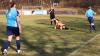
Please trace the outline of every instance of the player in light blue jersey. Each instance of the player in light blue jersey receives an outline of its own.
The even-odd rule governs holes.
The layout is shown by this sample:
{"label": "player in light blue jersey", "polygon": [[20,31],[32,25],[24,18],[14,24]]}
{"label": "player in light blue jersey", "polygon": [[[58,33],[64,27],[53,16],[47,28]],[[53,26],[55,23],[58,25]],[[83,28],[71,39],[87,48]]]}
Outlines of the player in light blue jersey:
{"label": "player in light blue jersey", "polygon": [[11,5],[6,14],[6,18],[7,24],[6,22],[7,26],[7,30],[8,40],[4,42],[4,44],[2,50],[4,56],[5,54],[6,56],[8,47],[10,47],[10,44],[14,35],[16,38],[16,45],[17,49],[16,49],[19,54],[20,50],[20,38],[21,26],[19,20],[20,22],[19,17],[19,13],[16,8],[16,4],[14,2],[12,3],[11,4]]}
{"label": "player in light blue jersey", "polygon": [[94,18],[95,13],[96,14],[92,9],[90,6],[88,10],[87,10],[85,14],[87,18],[90,25],[90,32],[92,32],[93,30],[97,30],[95,29]]}

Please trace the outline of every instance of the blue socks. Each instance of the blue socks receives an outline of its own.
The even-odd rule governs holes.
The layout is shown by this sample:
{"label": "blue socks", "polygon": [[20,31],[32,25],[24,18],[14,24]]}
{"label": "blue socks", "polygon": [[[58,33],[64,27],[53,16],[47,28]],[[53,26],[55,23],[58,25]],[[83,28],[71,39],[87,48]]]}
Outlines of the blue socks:
{"label": "blue socks", "polygon": [[10,47],[10,42],[9,41],[5,41],[3,47],[3,49],[8,49],[9,45]]}
{"label": "blue socks", "polygon": [[91,33],[93,29],[94,30],[96,31],[95,25],[90,25],[90,29]]}
{"label": "blue socks", "polygon": [[[9,41],[5,41],[3,45],[3,49],[8,49],[9,46],[10,48],[10,42]],[[17,50],[20,50],[20,40],[16,40],[16,44]]]}
{"label": "blue socks", "polygon": [[17,50],[20,50],[20,40],[16,40],[16,44]]}
{"label": "blue socks", "polygon": [[95,31],[96,31],[96,29],[94,25],[92,26]]}

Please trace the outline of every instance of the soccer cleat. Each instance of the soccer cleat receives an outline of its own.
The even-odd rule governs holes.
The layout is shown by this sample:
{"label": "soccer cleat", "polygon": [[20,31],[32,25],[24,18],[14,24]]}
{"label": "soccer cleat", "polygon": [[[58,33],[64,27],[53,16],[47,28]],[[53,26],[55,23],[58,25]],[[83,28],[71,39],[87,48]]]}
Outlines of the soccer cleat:
{"label": "soccer cleat", "polygon": [[21,52],[21,50],[17,50],[17,53],[20,54]]}
{"label": "soccer cleat", "polygon": [[7,49],[4,49],[2,54],[5,56],[7,56]]}

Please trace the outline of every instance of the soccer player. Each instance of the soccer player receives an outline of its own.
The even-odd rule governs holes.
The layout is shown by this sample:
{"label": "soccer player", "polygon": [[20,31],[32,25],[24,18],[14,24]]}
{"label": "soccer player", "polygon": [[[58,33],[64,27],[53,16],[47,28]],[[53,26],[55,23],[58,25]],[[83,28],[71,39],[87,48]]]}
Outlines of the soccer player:
{"label": "soccer player", "polygon": [[64,24],[58,19],[56,19],[56,22],[55,29],[60,29],[61,31],[64,27],[65,29],[65,24]]}
{"label": "soccer player", "polygon": [[92,7],[88,7],[90,8],[87,10],[85,14],[87,18],[90,25],[90,32],[92,32],[93,30],[97,30],[95,29],[94,18],[95,13],[96,14],[92,9]]}
{"label": "soccer player", "polygon": [[15,2],[11,3],[11,5],[6,14],[7,26],[7,32],[8,38],[6,42],[5,40],[2,50],[4,56],[5,54],[6,56],[8,47],[10,47],[10,44],[14,35],[16,37],[16,41],[17,53],[20,53],[20,39],[21,27],[19,19],[19,14],[16,8],[16,4],[14,3]]}
{"label": "soccer player", "polygon": [[55,11],[53,7],[51,7],[51,9],[49,11],[51,23],[51,25],[52,25],[54,21],[54,24],[56,24],[55,19]]}

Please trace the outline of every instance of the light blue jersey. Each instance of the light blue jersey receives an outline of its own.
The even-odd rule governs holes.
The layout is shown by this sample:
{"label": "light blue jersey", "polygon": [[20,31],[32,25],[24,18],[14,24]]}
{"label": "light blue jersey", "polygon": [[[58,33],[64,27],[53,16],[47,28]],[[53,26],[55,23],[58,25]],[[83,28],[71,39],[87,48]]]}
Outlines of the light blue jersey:
{"label": "light blue jersey", "polygon": [[7,21],[7,26],[16,27],[17,27],[17,23],[16,19],[17,15],[17,11],[16,8],[11,8],[9,12],[8,11],[6,15]]}
{"label": "light blue jersey", "polygon": [[88,17],[93,17],[95,13],[92,9],[88,9],[90,10],[87,10],[85,15]]}

